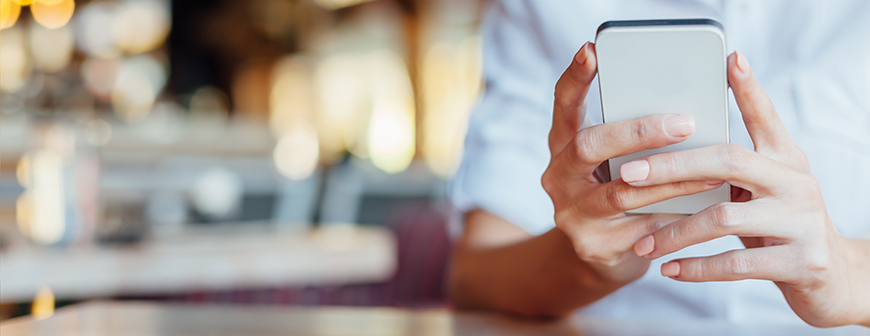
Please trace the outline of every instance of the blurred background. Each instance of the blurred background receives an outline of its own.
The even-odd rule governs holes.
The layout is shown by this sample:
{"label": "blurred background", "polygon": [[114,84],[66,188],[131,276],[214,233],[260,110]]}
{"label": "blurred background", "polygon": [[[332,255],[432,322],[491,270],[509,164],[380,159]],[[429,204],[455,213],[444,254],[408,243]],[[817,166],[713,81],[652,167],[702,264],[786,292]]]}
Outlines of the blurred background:
{"label": "blurred background", "polygon": [[54,307],[93,299],[146,300],[197,303],[432,307],[445,305],[443,278],[449,252],[447,222],[455,215],[444,200],[446,180],[456,167],[470,109],[480,90],[480,41],[476,33],[481,0],[0,0],[0,230],[0,319],[27,314],[48,316]]}

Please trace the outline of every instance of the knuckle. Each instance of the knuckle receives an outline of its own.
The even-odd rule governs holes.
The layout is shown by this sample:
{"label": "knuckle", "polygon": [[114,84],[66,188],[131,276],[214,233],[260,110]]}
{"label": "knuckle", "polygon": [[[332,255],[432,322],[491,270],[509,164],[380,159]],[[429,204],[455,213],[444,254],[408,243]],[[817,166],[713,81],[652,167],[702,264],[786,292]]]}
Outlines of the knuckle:
{"label": "knuckle", "polygon": [[669,225],[664,227],[661,231],[661,235],[655,237],[656,247],[665,250],[670,250],[675,243],[679,241],[681,235],[677,226],[679,225]]}
{"label": "knuckle", "polygon": [[657,171],[661,171],[664,176],[669,176],[674,174],[678,172],[681,162],[677,156],[673,153],[668,153],[657,155],[654,158],[650,156],[650,166],[654,166],[652,160],[655,160],[654,164]]}
{"label": "knuckle", "polygon": [[829,254],[822,249],[815,249],[815,250],[804,252],[801,257],[806,269],[815,274],[822,274],[826,272],[831,266],[831,259]]}
{"label": "knuckle", "polygon": [[722,155],[725,159],[726,167],[730,171],[739,173],[746,170],[750,163],[751,158],[749,150],[737,144],[728,144],[721,147]]}
{"label": "knuckle", "polygon": [[729,203],[720,203],[713,206],[711,210],[712,214],[711,215],[712,221],[708,224],[714,229],[727,231],[730,228],[739,224],[741,220],[741,210],[739,206]]}
{"label": "knuckle", "polygon": [[610,209],[620,210],[625,210],[629,208],[632,204],[632,200],[633,198],[631,194],[627,189],[613,188],[609,188],[605,196],[606,200],[606,207]]}
{"label": "knuckle", "polygon": [[657,213],[651,215],[646,219],[645,224],[646,232],[652,233],[656,231],[661,228],[668,223],[668,218],[662,214]]}
{"label": "knuckle", "polygon": [[646,120],[640,119],[641,120],[636,120],[630,124],[630,135],[635,143],[641,143],[645,141],[651,137],[651,133]]}
{"label": "knuckle", "polygon": [[552,197],[554,193],[556,185],[555,186],[553,175],[551,168],[548,168],[542,175],[541,180],[541,184],[544,190]]}
{"label": "knuckle", "polygon": [[812,176],[808,174],[804,174],[804,178],[799,182],[799,184],[803,190],[801,191],[806,195],[821,195],[822,190],[819,181]]}
{"label": "knuckle", "polygon": [[599,161],[597,154],[597,144],[596,133],[588,129],[583,129],[578,132],[575,138],[575,146],[574,152],[578,160],[584,163],[595,163]]}
{"label": "knuckle", "polygon": [[740,277],[747,276],[752,272],[754,264],[752,260],[741,256],[732,251],[727,253],[723,255],[725,262],[724,268],[729,274]]}
{"label": "knuckle", "polygon": [[686,278],[693,279],[705,279],[706,272],[704,264],[698,260],[684,260],[680,262],[680,272],[681,276]]}

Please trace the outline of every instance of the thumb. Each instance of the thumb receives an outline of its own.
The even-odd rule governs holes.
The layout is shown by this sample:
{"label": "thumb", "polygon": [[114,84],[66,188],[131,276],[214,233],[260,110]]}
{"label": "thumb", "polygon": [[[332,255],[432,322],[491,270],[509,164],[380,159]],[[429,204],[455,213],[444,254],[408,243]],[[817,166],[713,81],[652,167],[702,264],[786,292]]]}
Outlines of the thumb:
{"label": "thumb", "polygon": [[597,62],[594,42],[587,42],[575,55],[571,63],[556,84],[553,119],[553,123],[550,134],[549,143],[552,157],[556,156],[562,149],[575,135],[579,129],[581,123],[585,117],[585,107],[586,97],[597,70]]}

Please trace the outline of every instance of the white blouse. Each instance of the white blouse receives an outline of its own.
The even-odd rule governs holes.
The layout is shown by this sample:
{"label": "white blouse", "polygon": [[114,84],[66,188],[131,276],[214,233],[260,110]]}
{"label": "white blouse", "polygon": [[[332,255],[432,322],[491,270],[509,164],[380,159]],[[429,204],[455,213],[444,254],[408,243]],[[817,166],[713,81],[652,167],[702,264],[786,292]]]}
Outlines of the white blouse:
{"label": "white blouse", "polygon": [[[607,20],[674,18],[712,18],[724,24],[729,51],[738,50],[745,54],[795,141],[808,155],[814,175],[819,179],[830,215],[841,235],[870,239],[870,1],[864,0],[706,0],[575,0],[490,0],[482,26],[484,46],[483,64],[486,90],[472,115],[461,164],[450,186],[451,200],[462,210],[481,208],[507,219],[533,234],[540,234],[554,227],[552,202],[539,183],[549,159],[547,140],[551,122],[554,84],[583,43],[594,40],[597,26]],[[757,280],[733,282],[683,283],[659,275],[660,263],[682,257],[711,255],[743,247],[738,238],[730,236],[693,246],[653,262],[646,276],[577,312],[581,314],[621,317],[713,318],[736,322],[799,321],[773,282]],[[732,96],[730,104],[731,141],[752,149],[752,144]],[[597,82],[589,92],[587,123],[602,123]]]}

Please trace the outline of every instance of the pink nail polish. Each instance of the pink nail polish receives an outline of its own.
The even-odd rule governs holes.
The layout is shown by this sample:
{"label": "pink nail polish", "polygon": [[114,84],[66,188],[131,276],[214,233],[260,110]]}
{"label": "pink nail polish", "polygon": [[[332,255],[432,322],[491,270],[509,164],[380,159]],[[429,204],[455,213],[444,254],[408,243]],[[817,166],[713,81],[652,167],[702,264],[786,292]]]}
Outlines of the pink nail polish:
{"label": "pink nail polish", "polygon": [[636,242],[634,246],[634,250],[637,256],[642,257],[647,255],[654,250],[655,243],[653,235],[649,235]]}
{"label": "pink nail polish", "polygon": [[745,58],[745,56],[738,52],[735,52],[736,63],[735,61],[735,63],[739,72],[743,74],[747,73],[749,69],[749,66]]}
{"label": "pink nail polish", "polygon": [[695,129],[695,123],[693,117],[690,115],[675,115],[666,119],[664,122],[665,131],[672,137],[683,137],[688,136],[694,133]]}
{"label": "pink nail polish", "polygon": [[650,168],[649,163],[645,160],[636,160],[623,164],[620,168],[620,174],[622,179],[626,182],[636,182],[645,180],[649,176]]}
{"label": "pink nail polish", "polygon": [[680,267],[679,263],[675,261],[671,261],[671,262],[666,263],[661,266],[661,274],[664,276],[669,277],[673,277],[678,275],[680,271]]}

